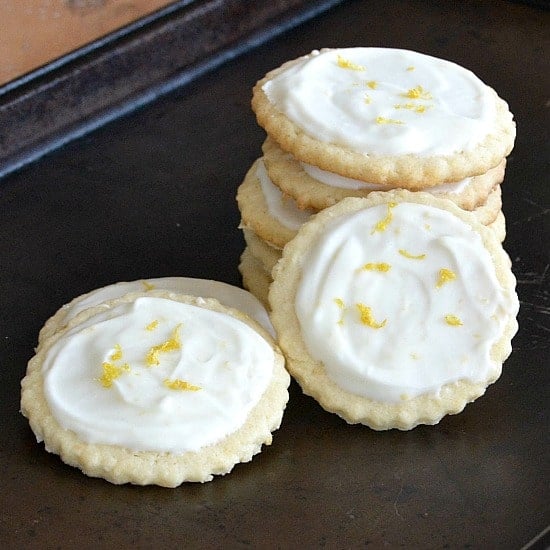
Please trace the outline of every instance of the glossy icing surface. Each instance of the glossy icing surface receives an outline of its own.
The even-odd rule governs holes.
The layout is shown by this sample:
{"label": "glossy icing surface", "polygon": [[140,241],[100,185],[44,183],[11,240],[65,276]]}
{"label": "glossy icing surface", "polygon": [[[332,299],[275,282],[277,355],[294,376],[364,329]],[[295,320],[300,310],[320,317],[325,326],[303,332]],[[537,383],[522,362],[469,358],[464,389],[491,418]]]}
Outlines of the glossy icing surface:
{"label": "glossy icing surface", "polygon": [[[356,190],[360,189],[377,190],[387,190],[388,186],[383,186],[343,176],[329,171],[323,170],[316,166],[301,162],[300,164],[306,173],[316,180],[332,187]],[[471,182],[473,178],[466,178],[458,182],[453,182],[431,186],[428,191],[434,194],[441,194],[446,193],[453,194],[457,194],[463,191]]]}
{"label": "glossy icing surface", "polygon": [[436,393],[445,384],[462,379],[483,382],[496,366],[490,356],[491,347],[500,337],[509,318],[517,312],[518,303],[515,293],[503,290],[498,282],[492,260],[479,235],[460,219],[443,210],[414,203],[390,203],[369,208],[334,220],[305,255],[295,305],[304,341],[310,355],[323,363],[329,377],[347,391],[379,401],[395,402],[429,392]]}
{"label": "glossy icing surface", "polygon": [[278,187],[274,185],[269,176],[264,164],[260,159],[257,169],[257,175],[269,213],[284,226],[290,229],[297,230],[309,219],[313,212],[312,210],[300,210],[293,199],[284,196]]}
{"label": "glossy icing surface", "polygon": [[85,442],[121,446],[134,450],[178,453],[196,450],[219,441],[242,426],[249,412],[259,400],[271,380],[275,354],[269,343],[245,323],[227,314],[162,298],[143,297],[97,314],[71,329],[48,349],[43,365],[44,393],[53,415],[60,425],[75,432]]}
{"label": "glossy icing surface", "polygon": [[163,277],[116,283],[94,290],[64,306],[65,315],[64,319],[66,323],[86,309],[97,306],[107,301],[119,298],[126,294],[151,290],[164,290],[172,292],[206,298],[214,298],[222,304],[239,310],[245,313],[255,320],[273,335],[274,331],[265,308],[252,294],[238,287],[217,281],[184,277]]}
{"label": "glossy icing surface", "polygon": [[363,153],[375,155],[391,155],[414,154],[419,156],[450,155],[475,148],[490,132],[496,116],[495,97],[490,88],[470,71],[454,63],[408,50],[381,48],[349,48],[316,51],[300,59],[265,83],[262,88],[270,101],[293,122],[311,136],[323,142],[332,143]]}

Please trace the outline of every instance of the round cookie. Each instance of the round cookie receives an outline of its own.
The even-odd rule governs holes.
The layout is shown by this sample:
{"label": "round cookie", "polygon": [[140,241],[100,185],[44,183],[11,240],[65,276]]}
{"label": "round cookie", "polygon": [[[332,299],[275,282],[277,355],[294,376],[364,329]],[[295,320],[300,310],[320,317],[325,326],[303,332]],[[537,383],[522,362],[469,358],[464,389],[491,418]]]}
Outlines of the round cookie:
{"label": "round cookie", "polygon": [[483,174],[495,167],[511,152],[515,137],[515,124],[505,101],[470,71],[451,62],[408,50],[361,47],[341,49],[324,49],[285,63],[257,82],[253,90],[252,105],[258,122],[279,145],[297,159],[330,172],[371,183],[417,190],[447,182],[458,182],[468,177]]}
{"label": "round cookie", "polygon": [[246,244],[252,255],[262,263],[263,267],[267,273],[271,273],[272,269],[282,256],[282,249],[274,247],[260,238],[252,231],[248,229],[243,229],[243,233]]}
{"label": "round cookie", "polygon": [[465,212],[449,201],[435,198],[430,193],[374,192],[367,198],[349,198],[317,214],[284,249],[282,258],[273,271],[273,282],[270,289],[271,318],[290,371],[306,393],[314,397],[326,410],[336,413],[350,423],[362,423],[378,430],[395,428],[406,430],[420,424],[435,424],[446,414],[455,414],[485,392],[487,386],[500,376],[502,364],[511,351],[511,340],[517,329],[518,299],[508,257],[492,232],[477,222],[472,214]]}
{"label": "round cookie", "polygon": [[268,297],[270,285],[272,281],[271,275],[264,267],[261,261],[255,257],[249,248],[245,247],[240,259],[238,268],[242,276],[243,286],[257,298],[265,307],[269,309],[269,304]]}
{"label": "round cookie", "polygon": [[487,225],[488,228],[491,229],[497,238],[501,243],[505,240],[506,236],[506,223],[504,214],[503,214],[502,209],[497,215],[497,216],[493,222]]}
{"label": "round cookie", "polygon": [[262,159],[257,159],[247,173],[237,192],[237,201],[242,220],[241,228],[251,229],[262,239],[279,248],[283,248],[286,243],[293,238],[297,230],[313,213],[312,211],[298,209],[291,197],[285,197],[281,192],[271,181],[268,176]]}
{"label": "round cookie", "polygon": [[[262,163],[257,161],[252,167],[238,190],[237,199],[242,218],[241,229],[250,229],[261,239],[276,248],[282,249],[296,234],[299,227],[312,216],[315,212],[311,210],[299,210],[294,200],[289,197],[285,197],[270,179]],[[491,224],[495,220],[502,205],[500,184],[496,186],[489,194],[485,203],[478,206],[472,211],[480,223],[486,225]]]}
{"label": "round cookie", "polygon": [[476,217],[477,221],[487,226],[493,223],[496,219],[502,207],[502,194],[500,185],[496,185],[494,189],[489,194],[486,200],[486,202],[478,206],[472,210],[472,214]]}
{"label": "round cookie", "polygon": [[162,290],[168,291],[178,294],[207,297],[217,299],[222,305],[239,310],[248,315],[257,322],[273,336],[274,331],[264,307],[254,296],[240,288],[219,281],[182,277],[163,277],[124,282],[118,282],[89,292],[76,298],[64,305],[51,317],[47,321],[40,331],[38,341],[38,346],[45,339],[52,335],[58,330],[65,327],[68,322],[86,309],[99,306],[106,307],[113,300],[127,294],[143,291]]}
{"label": "round cookie", "polygon": [[[263,144],[264,160],[268,174],[272,182],[285,194],[293,198],[300,209],[308,208],[320,210],[333,205],[349,196],[364,197],[374,190],[387,190],[387,186],[374,185],[343,177],[336,174],[323,171],[313,166],[302,163],[280,148],[274,140],[268,137]],[[491,169],[487,173],[469,178],[455,184],[444,184],[431,187],[425,190],[435,195],[451,200],[463,209],[471,210],[484,203],[492,189],[503,181],[506,162],[504,158],[499,165]]]}
{"label": "round cookie", "polygon": [[60,456],[64,462],[77,467],[90,476],[103,478],[113,483],[155,484],[172,488],[186,481],[204,482],[229,472],[236,463],[248,461],[272,440],[271,432],[278,428],[288,399],[289,377],[284,368],[284,360],[267,332],[242,312],[222,306],[218,301],[160,291],[124,295],[110,302],[107,307],[88,308],[77,315],[65,327],[46,339],[29,363],[26,375],[22,382],[21,411],[28,419],[38,441],[43,441],[47,450]]}

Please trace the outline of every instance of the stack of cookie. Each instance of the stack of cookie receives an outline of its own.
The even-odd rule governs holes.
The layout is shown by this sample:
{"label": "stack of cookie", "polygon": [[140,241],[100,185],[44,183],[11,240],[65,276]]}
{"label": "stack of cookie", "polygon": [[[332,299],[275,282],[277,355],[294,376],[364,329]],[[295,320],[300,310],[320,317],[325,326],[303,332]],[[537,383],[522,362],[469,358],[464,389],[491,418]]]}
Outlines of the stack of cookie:
{"label": "stack of cookie", "polygon": [[507,156],[512,149],[515,137],[515,124],[506,104],[494,91],[471,72],[453,63],[411,51],[381,48],[323,49],[289,62],[270,72],[254,86],[252,103],[258,122],[269,134],[263,145],[263,156],[254,163],[238,190],[237,198],[246,245],[240,265],[244,286],[266,304],[272,269],[280,257],[282,250],[310,216],[349,197],[366,197],[373,192],[405,189],[414,192],[425,192],[451,201],[464,210],[473,212],[478,221],[492,229],[501,242],[505,236],[505,221],[502,213],[501,190]]}

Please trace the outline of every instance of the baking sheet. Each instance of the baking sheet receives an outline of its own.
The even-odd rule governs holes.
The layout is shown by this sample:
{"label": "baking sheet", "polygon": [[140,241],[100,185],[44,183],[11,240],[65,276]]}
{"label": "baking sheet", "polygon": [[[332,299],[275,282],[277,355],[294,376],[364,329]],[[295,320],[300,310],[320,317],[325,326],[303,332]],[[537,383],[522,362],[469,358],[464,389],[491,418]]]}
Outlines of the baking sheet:
{"label": "baking sheet", "polygon": [[[402,547],[417,548],[520,548],[543,532],[549,522],[548,461],[549,256],[548,116],[548,12],[520,4],[474,2],[449,3],[350,1],[230,61],[143,108],[113,122],[0,180],[0,237],[2,305],[0,319],[2,445],[0,451],[2,474],[0,544],[5,548],[137,547],[234,548],[360,548]],[[471,69],[508,101],[518,124],[517,144],[509,159],[503,192],[508,231],[505,247],[513,260],[521,303],[520,329],[500,380],[460,415],[447,417],[437,426],[379,433],[362,426],[350,426],[322,409],[294,385],[281,428],[274,435],[273,444],[249,463],[236,466],[231,474],[203,485],[184,485],[178,488],[116,486],[83,475],[37,445],[25,419],[19,415],[19,385],[42,323],[61,305],[83,292],[115,281],[174,275],[209,278],[239,285],[238,258],[244,246],[234,195],[245,173],[259,153],[264,136],[249,107],[251,87],[264,73],[286,60],[320,47],[350,45],[405,47],[453,60]]]}
{"label": "baking sheet", "polygon": [[2,31],[0,35],[0,56],[3,60],[0,70],[0,86],[22,76],[102,37],[129,25],[134,22],[148,17],[153,13],[166,7],[172,0],[132,0],[125,2],[118,2],[114,0],[66,0],[59,2],[51,2],[40,0],[19,0],[15,2],[4,2],[0,4],[0,19],[2,23]]}

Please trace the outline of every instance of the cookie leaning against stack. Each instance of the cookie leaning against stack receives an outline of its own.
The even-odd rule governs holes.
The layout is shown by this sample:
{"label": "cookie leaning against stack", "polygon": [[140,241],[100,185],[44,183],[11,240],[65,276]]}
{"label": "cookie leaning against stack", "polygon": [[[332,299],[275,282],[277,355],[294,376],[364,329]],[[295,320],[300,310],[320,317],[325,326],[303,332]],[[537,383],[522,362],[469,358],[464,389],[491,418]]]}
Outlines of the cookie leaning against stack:
{"label": "cookie leaning against stack", "polygon": [[[74,300],[51,318],[41,333],[36,355],[30,361],[22,384],[21,411],[28,419],[38,441],[44,441],[46,449],[91,476],[103,478],[113,483],[155,484],[172,488],[186,481],[204,482],[229,472],[236,463],[248,461],[273,439],[271,433],[279,427],[288,398],[289,377],[284,367],[284,360],[269,334],[249,316],[214,299],[181,294],[185,290],[210,290],[229,304],[243,306],[264,321],[265,311],[246,291],[215,282],[174,277],[113,285],[93,292]],[[176,294],[161,287],[176,288],[180,293]],[[148,289],[132,292],[142,284]]]}
{"label": "cookie leaning against stack", "polygon": [[517,330],[518,301],[509,259],[495,235],[468,213],[449,202],[426,193],[401,190],[393,192],[373,192],[366,198],[349,198],[324,210],[303,226],[293,240],[285,246],[281,259],[273,270],[273,281],[269,294],[272,320],[290,372],[307,394],[313,396],[326,410],[336,413],[350,423],[362,423],[378,430],[395,428],[407,430],[419,424],[434,424],[447,414],[455,414],[485,392],[486,387],[500,376],[503,362],[511,352],[511,340]]}
{"label": "cookie leaning against stack", "polygon": [[[514,144],[515,126],[507,105],[494,91],[471,72],[453,63],[411,51],[381,48],[323,49],[289,62],[270,72],[254,86],[252,103],[258,122],[267,132],[268,136],[263,146],[264,157],[248,172],[238,196],[243,226],[278,252],[296,232],[280,212],[281,205],[289,210],[306,209],[310,215],[349,196],[367,196],[371,191],[399,188],[428,192],[452,201],[462,208],[474,212],[480,222],[492,228],[502,242],[505,236],[505,222],[502,209],[500,185],[504,177],[505,161]],[[266,276],[265,264],[247,249],[252,258],[241,270],[248,280]],[[273,183],[283,195],[264,196],[264,205],[258,197]]]}

